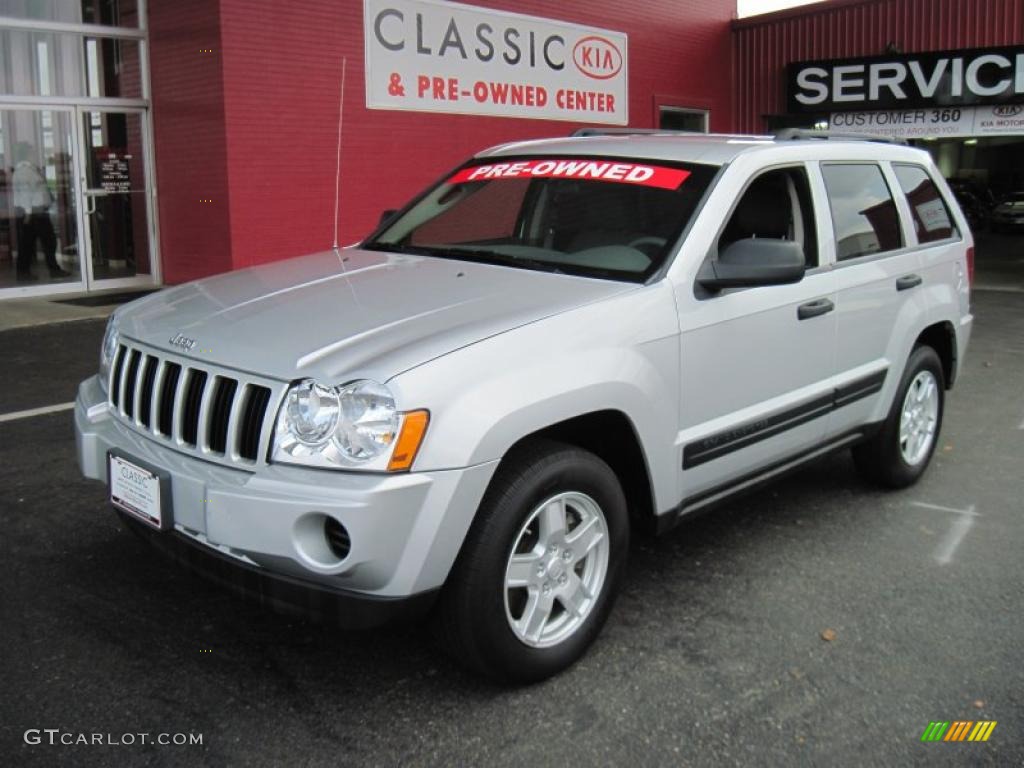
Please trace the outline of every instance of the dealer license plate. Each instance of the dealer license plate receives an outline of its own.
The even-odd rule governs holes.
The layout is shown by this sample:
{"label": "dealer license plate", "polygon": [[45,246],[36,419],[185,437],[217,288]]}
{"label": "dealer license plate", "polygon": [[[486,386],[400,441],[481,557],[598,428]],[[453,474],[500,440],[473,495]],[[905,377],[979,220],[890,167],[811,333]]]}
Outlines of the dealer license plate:
{"label": "dealer license plate", "polygon": [[169,520],[164,515],[163,496],[160,476],[151,470],[115,454],[109,454],[110,501],[116,507],[133,515],[149,525],[162,530],[168,527]]}

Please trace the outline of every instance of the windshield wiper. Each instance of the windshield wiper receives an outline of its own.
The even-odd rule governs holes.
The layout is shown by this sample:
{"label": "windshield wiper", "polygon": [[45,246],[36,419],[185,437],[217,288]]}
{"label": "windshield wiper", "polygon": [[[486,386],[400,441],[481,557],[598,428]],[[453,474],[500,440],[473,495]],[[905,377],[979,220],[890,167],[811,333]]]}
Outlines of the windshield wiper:
{"label": "windshield wiper", "polygon": [[487,249],[473,248],[458,246],[454,246],[440,249],[443,253],[438,255],[448,256],[454,258],[483,263],[492,263],[509,266],[530,268],[560,274],[564,273],[555,263],[523,256],[514,256]]}
{"label": "windshield wiper", "polygon": [[422,246],[418,246],[396,243],[384,243],[378,242],[367,243],[360,246],[363,250],[382,252],[390,252],[402,254],[431,256],[436,254],[433,248]]}
{"label": "windshield wiper", "polygon": [[457,246],[425,246],[374,242],[361,246],[366,250],[392,252],[404,254],[430,256],[470,261],[477,263],[486,263],[532,269],[564,275],[564,271],[553,263],[527,257],[512,256],[488,249]]}

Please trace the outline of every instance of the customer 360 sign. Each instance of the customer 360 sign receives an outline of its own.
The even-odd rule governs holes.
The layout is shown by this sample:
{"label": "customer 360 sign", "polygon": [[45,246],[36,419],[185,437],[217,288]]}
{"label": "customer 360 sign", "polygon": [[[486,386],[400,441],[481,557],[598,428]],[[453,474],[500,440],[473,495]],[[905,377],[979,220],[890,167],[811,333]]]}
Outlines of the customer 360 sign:
{"label": "customer 360 sign", "polygon": [[486,115],[622,125],[628,124],[628,55],[626,34],[541,18],[434,0],[364,0],[364,36],[366,72],[366,105],[371,108]]}

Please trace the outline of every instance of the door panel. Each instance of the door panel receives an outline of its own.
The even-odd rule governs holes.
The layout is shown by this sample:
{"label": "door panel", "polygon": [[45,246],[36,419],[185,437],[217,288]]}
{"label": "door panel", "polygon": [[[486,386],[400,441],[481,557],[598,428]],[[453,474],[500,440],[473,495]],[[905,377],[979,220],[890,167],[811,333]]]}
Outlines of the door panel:
{"label": "door panel", "polygon": [[681,430],[679,435],[682,495],[686,500],[775,464],[822,443],[833,399],[834,351],[836,327],[834,277],[819,257],[822,228],[805,164],[774,167],[757,173],[736,193],[733,209],[712,246],[712,254],[722,253],[729,244],[751,238],[794,242],[802,245],[808,269],[800,283],[733,290],[710,296],[690,284],[676,295],[681,314]]}
{"label": "door panel", "polygon": [[683,495],[688,498],[814,446],[824,439],[827,417],[831,407],[836,324],[834,311],[800,320],[799,307],[812,302],[835,299],[832,273],[824,271],[808,275],[796,285],[753,288],[707,299],[685,315],[682,335],[681,407],[682,421],[680,436],[683,470]]}

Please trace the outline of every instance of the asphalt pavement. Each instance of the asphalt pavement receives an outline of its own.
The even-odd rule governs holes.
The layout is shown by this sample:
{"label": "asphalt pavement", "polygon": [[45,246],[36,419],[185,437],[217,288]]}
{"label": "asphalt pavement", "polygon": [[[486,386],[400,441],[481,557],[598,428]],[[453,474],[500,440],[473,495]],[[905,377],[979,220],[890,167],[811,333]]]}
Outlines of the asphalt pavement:
{"label": "asphalt pavement", "polygon": [[[880,492],[861,483],[846,452],[828,458],[765,490],[683,525],[662,539],[636,538],[623,593],[601,637],[581,663],[553,680],[527,688],[498,688],[471,677],[435,649],[422,627],[349,634],[268,613],[184,572],[123,528],[107,505],[104,487],[81,480],[75,462],[71,415],[67,411],[0,423],[0,765],[383,765],[423,766],[686,765],[1024,765],[1024,373],[1024,292],[976,292],[976,329],[961,381],[950,396],[938,454],[922,482],[903,492]],[[95,368],[103,322],[83,321],[0,333],[0,414],[64,402]],[[922,732],[933,721],[997,721],[987,743],[921,743]],[[142,744],[141,733],[201,735],[202,745]],[[60,744],[94,736],[121,744]]]}

